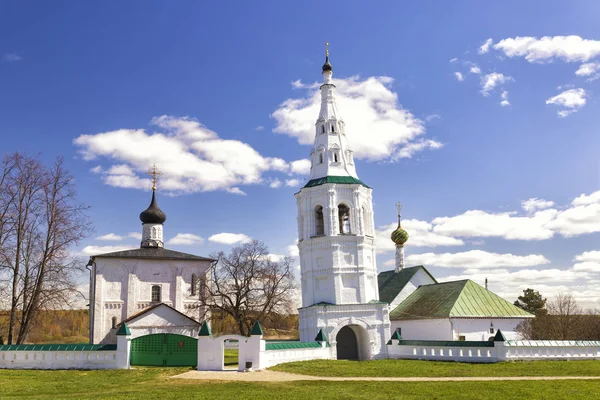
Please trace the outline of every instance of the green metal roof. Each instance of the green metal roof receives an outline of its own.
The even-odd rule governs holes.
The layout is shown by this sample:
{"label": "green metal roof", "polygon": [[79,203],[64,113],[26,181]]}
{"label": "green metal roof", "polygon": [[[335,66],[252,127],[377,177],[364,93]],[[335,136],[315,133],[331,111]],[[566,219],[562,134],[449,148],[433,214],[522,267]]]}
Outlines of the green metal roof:
{"label": "green metal roof", "polygon": [[382,272],[378,275],[378,283],[380,300],[389,304],[393,301],[419,269],[423,269],[432,279],[435,282],[437,282],[429,272],[422,266],[413,266],[415,267],[405,268],[398,272],[394,270]]}
{"label": "green metal roof", "polygon": [[254,324],[251,330],[250,335],[263,335],[263,330],[258,320],[254,323]]}
{"label": "green metal roof", "polygon": [[352,177],[344,176],[328,176],[324,177],[310,180],[304,187],[312,187],[322,185],[327,183],[346,184],[359,184],[365,187],[370,188],[360,180],[356,178]]}
{"label": "green metal roof", "polygon": [[204,321],[199,331],[198,337],[199,336],[212,336],[212,333],[210,328],[206,321]]}
{"label": "green metal roof", "polygon": [[[494,347],[494,341],[446,341],[424,340],[400,340],[398,344],[408,346],[426,346],[449,347]],[[391,339],[388,343],[391,344]]]}
{"label": "green metal roof", "polygon": [[112,351],[117,350],[116,344],[23,344],[19,345],[0,345],[0,351]]}
{"label": "green metal roof", "polygon": [[315,336],[315,341],[318,342],[327,342],[327,339],[322,330],[323,329],[320,329],[316,337]]}
{"label": "green metal roof", "polygon": [[116,333],[117,336],[127,336],[131,335],[130,329],[126,323],[127,322],[123,322],[119,328]]}
{"label": "green metal roof", "polygon": [[533,317],[533,315],[523,310],[470,280],[462,280],[421,286],[390,313],[390,320],[406,320],[440,318],[463,317]]}
{"label": "green metal roof", "polygon": [[[265,343],[265,350],[278,350],[291,349],[314,348],[321,348],[322,346],[321,342],[283,342],[279,343]],[[329,347],[329,344],[326,345]]]}

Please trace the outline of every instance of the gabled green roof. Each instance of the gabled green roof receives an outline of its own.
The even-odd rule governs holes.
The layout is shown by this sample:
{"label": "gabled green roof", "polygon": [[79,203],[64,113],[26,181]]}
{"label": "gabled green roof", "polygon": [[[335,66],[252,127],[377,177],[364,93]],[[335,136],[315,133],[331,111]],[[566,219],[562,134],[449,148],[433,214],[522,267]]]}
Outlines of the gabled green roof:
{"label": "gabled green roof", "polygon": [[379,296],[381,301],[390,304],[408,283],[419,269],[423,269],[431,278],[435,282],[437,282],[429,272],[422,266],[415,266],[413,267],[405,268],[398,272],[394,270],[382,272],[378,274],[378,278]]}
{"label": "gabled green roof", "polygon": [[117,336],[127,336],[131,335],[130,329],[129,328],[125,322],[123,322],[120,326],[116,333]]}
{"label": "gabled green roof", "polygon": [[322,330],[323,329],[320,329],[316,337],[315,336],[315,341],[318,342],[327,342],[327,339],[324,334]]}
{"label": "gabled green roof", "polygon": [[199,331],[198,336],[212,336],[212,333],[209,326],[206,321],[204,321]]}
{"label": "gabled green roof", "polygon": [[398,340],[402,340],[402,337],[398,329],[396,329],[391,337],[391,339]]}
{"label": "gabled green roof", "polygon": [[529,313],[523,310],[470,280],[462,280],[421,286],[416,290],[390,313],[390,320],[406,320],[440,318],[463,317],[534,317]]}
{"label": "gabled green roof", "polygon": [[261,326],[258,320],[257,320],[253,326],[251,331],[250,334],[253,335],[263,335],[263,331]]}
{"label": "gabled green roof", "polygon": [[312,187],[322,185],[327,183],[346,184],[359,184],[363,186],[368,188],[368,186],[358,179],[353,177],[343,176],[328,176],[324,177],[310,180],[304,187]]}

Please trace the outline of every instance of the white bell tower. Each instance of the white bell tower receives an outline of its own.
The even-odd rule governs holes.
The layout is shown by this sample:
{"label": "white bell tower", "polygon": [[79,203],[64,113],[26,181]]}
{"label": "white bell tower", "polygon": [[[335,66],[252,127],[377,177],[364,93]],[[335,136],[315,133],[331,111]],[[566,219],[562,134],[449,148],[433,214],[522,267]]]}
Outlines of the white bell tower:
{"label": "white bell tower", "polygon": [[[375,246],[375,234],[372,203],[372,189],[358,179],[352,151],[347,140],[344,122],[338,112],[335,97],[335,86],[332,81],[333,73],[327,50],[322,72],[325,81],[321,86],[321,109],[315,125],[315,139],[311,157],[310,181],[295,195],[298,209],[298,231],[302,293],[302,307],[299,311],[300,337],[301,341],[312,341],[319,330],[323,329],[330,343],[336,342],[336,333],[346,325],[350,325],[346,319],[351,317],[355,324],[362,315],[359,325],[372,326],[381,326],[382,332],[366,332],[367,328],[363,327],[363,335],[374,335],[386,340],[383,330],[384,324],[389,331],[389,321],[386,305],[379,303]],[[368,350],[364,348],[358,351],[360,358],[371,358],[381,352],[380,348]],[[363,347],[374,340],[365,336]],[[327,323],[322,322],[326,313]]]}

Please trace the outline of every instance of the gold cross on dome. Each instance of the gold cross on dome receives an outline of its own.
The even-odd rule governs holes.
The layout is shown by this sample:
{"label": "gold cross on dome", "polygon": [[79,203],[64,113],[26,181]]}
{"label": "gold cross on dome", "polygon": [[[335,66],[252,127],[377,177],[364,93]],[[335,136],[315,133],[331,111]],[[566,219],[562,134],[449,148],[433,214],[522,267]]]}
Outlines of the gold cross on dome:
{"label": "gold cross on dome", "polygon": [[401,210],[403,206],[399,201],[396,205],[398,211],[398,215],[401,215]]}
{"label": "gold cross on dome", "polygon": [[152,184],[152,190],[155,191],[156,189],[156,184],[158,179],[159,178],[157,177],[162,175],[162,172],[159,171],[155,164],[154,164],[152,168],[146,172],[153,178],[151,178]]}
{"label": "gold cross on dome", "polygon": [[329,54],[328,49],[329,44],[330,43],[326,42],[326,56],[327,58]]}

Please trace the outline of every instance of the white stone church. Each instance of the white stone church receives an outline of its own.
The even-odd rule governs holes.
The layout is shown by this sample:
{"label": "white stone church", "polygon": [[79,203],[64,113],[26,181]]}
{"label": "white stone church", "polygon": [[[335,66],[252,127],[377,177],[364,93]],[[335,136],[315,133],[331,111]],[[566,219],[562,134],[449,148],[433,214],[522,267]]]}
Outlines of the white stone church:
{"label": "white stone church", "polygon": [[[396,245],[396,267],[393,271],[377,272],[372,196],[373,189],[359,179],[343,121],[336,105],[335,86],[332,81],[333,69],[327,52],[325,63],[322,68],[321,107],[315,126],[314,146],[310,155],[311,167],[309,181],[296,195],[302,298],[302,306],[299,310],[300,342],[313,342],[321,329],[331,347],[331,357],[343,359],[387,358],[387,343],[393,333],[405,339],[455,341],[465,340],[486,341],[500,329],[508,339],[516,338],[515,328],[519,323],[532,316],[470,280],[440,283],[422,266],[404,268],[404,247],[408,240],[408,234],[399,223],[391,238]],[[90,257],[91,274],[90,291],[90,343],[115,343],[117,330],[125,321],[133,338],[154,333],[173,333],[196,337],[204,311],[199,306],[198,281],[209,281],[208,273],[212,259],[165,249],[163,242],[163,227],[166,217],[157,204],[154,184],[150,207],[140,214],[143,236],[140,248]]]}

